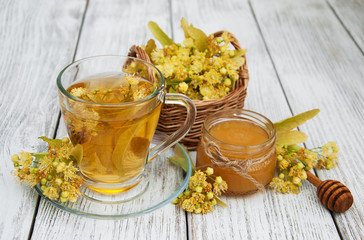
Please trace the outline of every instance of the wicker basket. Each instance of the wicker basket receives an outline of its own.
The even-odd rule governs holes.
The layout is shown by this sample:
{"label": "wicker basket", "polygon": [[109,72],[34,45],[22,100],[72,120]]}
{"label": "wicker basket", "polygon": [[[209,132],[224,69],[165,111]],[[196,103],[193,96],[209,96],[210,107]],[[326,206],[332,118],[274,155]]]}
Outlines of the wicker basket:
{"label": "wicker basket", "polygon": [[[243,57],[245,61],[243,65],[239,70],[239,79],[236,83],[235,89],[226,96],[220,99],[212,100],[193,100],[197,109],[197,116],[194,124],[189,132],[181,142],[183,144],[190,150],[196,150],[201,134],[201,128],[206,117],[211,114],[219,111],[223,109],[242,109],[244,105],[244,101],[247,93],[247,87],[249,79],[246,57],[244,53]],[[162,108],[157,129],[167,134],[170,134],[176,131],[184,121],[186,116],[186,109],[179,105],[164,105]],[[129,53],[129,56],[137,57],[146,61],[151,62],[148,56],[144,50],[137,46],[132,46]],[[233,40],[231,43],[235,49],[242,49],[238,41],[232,33],[228,33]],[[214,33],[215,38],[221,36],[224,31],[221,31]]]}

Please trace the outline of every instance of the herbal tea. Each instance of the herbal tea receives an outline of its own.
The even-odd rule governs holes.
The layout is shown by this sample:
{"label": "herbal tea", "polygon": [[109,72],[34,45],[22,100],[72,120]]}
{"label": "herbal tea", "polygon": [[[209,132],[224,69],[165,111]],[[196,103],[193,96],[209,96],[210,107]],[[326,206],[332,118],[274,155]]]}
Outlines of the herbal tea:
{"label": "herbal tea", "polygon": [[[153,98],[130,105],[121,106],[117,103],[133,102],[145,98],[154,92],[155,88],[152,83],[131,75],[115,76],[111,76],[88,79],[70,86],[67,90],[71,95],[86,101],[69,100],[69,109],[63,108],[63,112],[69,136],[73,144],[82,144],[84,158],[79,164],[79,168],[85,179],[105,184],[124,183],[139,177],[145,165],[147,153],[157,125],[162,102]],[[95,185],[88,187],[94,190],[105,193],[115,193],[125,191],[136,185],[138,182],[126,188],[109,189]]]}

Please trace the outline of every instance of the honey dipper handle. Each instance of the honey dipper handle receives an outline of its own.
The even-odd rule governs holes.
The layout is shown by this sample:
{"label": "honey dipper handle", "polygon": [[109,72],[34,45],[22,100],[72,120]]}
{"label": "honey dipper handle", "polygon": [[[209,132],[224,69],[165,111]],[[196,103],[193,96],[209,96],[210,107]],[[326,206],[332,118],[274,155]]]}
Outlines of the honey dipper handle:
{"label": "honey dipper handle", "polygon": [[306,174],[307,172],[307,180],[315,186],[318,187],[322,181],[313,174],[311,172],[307,171]]}

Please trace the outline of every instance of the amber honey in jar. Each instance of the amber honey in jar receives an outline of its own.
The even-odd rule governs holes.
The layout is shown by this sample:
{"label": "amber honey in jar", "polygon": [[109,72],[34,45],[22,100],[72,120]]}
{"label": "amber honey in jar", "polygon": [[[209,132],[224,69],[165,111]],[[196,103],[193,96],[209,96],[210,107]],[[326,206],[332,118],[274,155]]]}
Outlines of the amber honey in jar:
{"label": "amber honey in jar", "polygon": [[[276,154],[275,150],[276,134],[273,123],[268,119],[262,115],[252,111],[246,110],[223,110],[209,116],[205,121],[202,128],[202,136],[197,151],[197,157],[196,166],[201,167],[211,165],[212,161],[208,156],[206,147],[213,145],[218,147],[220,154],[229,160],[234,161],[250,161],[250,167],[244,172],[255,179],[260,186],[266,186],[271,180],[274,174],[276,163]],[[259,186],[247,178],[239,174],[230,167],[214,167],[214,175],[220,176],[228,183],[228,194],[242,195],[252,193],[258,190]]]}

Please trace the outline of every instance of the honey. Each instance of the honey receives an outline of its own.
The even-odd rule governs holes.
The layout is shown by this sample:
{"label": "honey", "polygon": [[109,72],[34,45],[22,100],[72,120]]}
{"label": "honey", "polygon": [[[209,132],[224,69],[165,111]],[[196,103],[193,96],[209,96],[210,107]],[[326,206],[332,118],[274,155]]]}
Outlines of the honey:
{"label": "honey", "polygon": [[240,146],[250,146],[260,144],[268,140],[268,134],[260,127],[256,125],[246,121],[240,120],[228,120],[230,121],[225,121],[218,123],[211,127],[210,132],[211,135],[218,140],[228,144]]}
{"label": "honey", "polygon": [[[231,160],[248,161],[252,163],[246,173],[263,186],[268,185],[274,174],[276,163],[275,145],[276,137],[274,126],[270,120],[259,114],[248,110],[226,110],[214,114],[208,117],[203,125],[201,141],[197,150],[197,159],[196,163],[197,167],[201,167],[212,164],[211,160],[208,156],[206,147],[208,143],[213,143],[218,147],[221,154],[225,157]],[[248,194],[257,191],[259,187],[249,179],[239,174],[230,167],[214,167],[214,175],[221,176],[228,184],[228,193],[238,195]]]}

